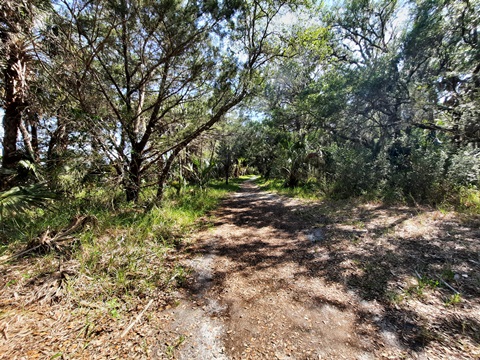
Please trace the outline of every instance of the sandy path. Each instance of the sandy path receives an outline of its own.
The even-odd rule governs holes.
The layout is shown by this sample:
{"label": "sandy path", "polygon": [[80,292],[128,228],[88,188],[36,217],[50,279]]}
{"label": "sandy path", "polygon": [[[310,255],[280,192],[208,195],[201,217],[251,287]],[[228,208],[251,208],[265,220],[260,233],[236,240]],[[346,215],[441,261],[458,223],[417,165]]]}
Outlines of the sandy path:
{"label": "sandy path", "polygon": [[251,182],[245,182],[240,191],[229,198],[217,215],[214,229],[200,234],[196,249],[199,255],[185,263],[195,272],[195,280],[179,306],[171,311],[172,329],[187,334],[186,338],[175,353],[175,357],[182,359],[287,359],[373,359],[383,345],[379,339],[372,338],[369,322],[357,316],[362,307],[371,314],[375,312],[375,305],[359,301],[355,294],[344,291],[345,287],[336,283],[328,283],[309,269],[309,263],[323,255],[317,243],[310,242],[313,224],[306,223],[301,216],[302,203],[297,200],[287,199],[261,191]]}

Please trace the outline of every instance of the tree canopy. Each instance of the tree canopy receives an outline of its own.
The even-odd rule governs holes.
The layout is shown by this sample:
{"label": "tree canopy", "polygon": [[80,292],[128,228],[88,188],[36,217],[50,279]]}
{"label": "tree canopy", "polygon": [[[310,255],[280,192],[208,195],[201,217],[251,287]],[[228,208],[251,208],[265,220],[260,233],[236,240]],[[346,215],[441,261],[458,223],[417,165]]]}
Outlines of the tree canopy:
{"label": "tree canopy", "polygon": [[122,186],[127,201],[138,201],[142,189],[155,186],[159,202],[169,181],[200,181],[207,172],[228,178],[241,167],[260,172],[263,176],[284,178],[285,186],[292,187],[314,182],[326,193],[345,196],[380,192],[431,200],[458,186],[478,186],[480,173],[479,157],[480,131],[479,111],[480,57],[478,43],[479,1],[436,1],[354,0],[324,6],[306,1],[225,1],[125,0],[114,2],[76,0],[72,1],[4,2],[0,8],[0,50],[3,56],[1,104],[5,112],[3,127],[2,189],[39,181],[35,176],[19,176],[19,160],[30,161],[43,171],[50,189],[65,188],[95,176]]}

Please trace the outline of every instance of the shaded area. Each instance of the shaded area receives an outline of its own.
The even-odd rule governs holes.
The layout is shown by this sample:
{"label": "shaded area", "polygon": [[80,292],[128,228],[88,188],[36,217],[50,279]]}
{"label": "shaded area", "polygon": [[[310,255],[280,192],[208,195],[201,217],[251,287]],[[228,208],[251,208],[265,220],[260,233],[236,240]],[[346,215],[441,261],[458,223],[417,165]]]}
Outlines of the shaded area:
{"label": "shaded area", "polygon": [[[215,290],[220,294],[228,276],[250,276],[265,270],[278,269],[279,273],[274,285],[265,286],[274,296],[276,292],[291,292],[288,298],[302,302],[302,306],[319,307],[332,306],[338,310],[355,310],[358,326],[368,324],[384,344],[389,344],[388,333],[407,351],[418,352],[435,342],[452,348],[455,354],[465,350],[458,339],[467,339],[475,346],[479,345],[479,324],[475,317],[463,315],[473,313],[479,309],[480,291],[480,253],[478,219],[461,220],[454,217],[449,218],[431,210],[405,207],[390,208],[373,205],[353,205],[347,202],[327,203],[304,203],[264,192],[248,181],[238,193],[228,199],[217,215],[216,227],[231,226],[236,228],[234,234],[221,234],[214,247],[198,250],[229,260],[232,266],[224,271],[218,270],[213,278]],[[333,300],[322,294],[302,294],[294,284],[313,278],[321,279],[334,286],[340,286],[347,293],[353,292],[359,302]],[[453,294],[451,287],[462,294],[459,304],[448,304],[448,300]],[[287,264],[294,264],[296,272],[282,276],[281,269]],[[261,231],[266,230],[279,241],[272,242],[262,238]],[[314,241],[308,236],[319,229],[324,236]],[[426,317],[424,309],[419,309],[418,305],[435,310]],[[252,302],[269,294],[252,294]],[[375,312],[367,309],[374,304]]]}

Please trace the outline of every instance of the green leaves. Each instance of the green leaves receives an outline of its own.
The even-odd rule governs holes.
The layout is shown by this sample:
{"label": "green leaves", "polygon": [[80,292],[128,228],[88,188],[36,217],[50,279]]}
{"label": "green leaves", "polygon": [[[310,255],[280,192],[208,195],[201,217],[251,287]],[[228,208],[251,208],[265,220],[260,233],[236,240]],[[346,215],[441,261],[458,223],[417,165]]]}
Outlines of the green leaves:
{"label": "green leaves", "polygon": [[319,26],[314,26],[303,30],[299,32],[296,40],[297,44],[316,55],[321,59],[324,59],[326,55],[330,53],[330,48],[328,44],[328,40],[332,36],[327,27]]}
{"label": "green leaves", "polygon": [[45,184],[35,184],[23,187],[20,186],[14,187],[6,191],[0,192],[0,221],[5,217],[27,212],[29,210],[37,208],[45,208],[53,200],[58,198],[58,195],[50,191]]}

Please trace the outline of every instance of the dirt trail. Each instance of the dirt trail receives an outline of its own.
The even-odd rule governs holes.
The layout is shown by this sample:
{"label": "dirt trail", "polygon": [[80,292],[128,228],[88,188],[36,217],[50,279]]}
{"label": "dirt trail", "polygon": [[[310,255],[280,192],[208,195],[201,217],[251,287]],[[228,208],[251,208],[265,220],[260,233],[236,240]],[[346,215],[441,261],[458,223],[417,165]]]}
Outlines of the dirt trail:
{"label": "dirt trail", "polygon": [[[195,235],[195,242],[185,242],[185,248],[147,255],[153,272],[164,270],[170,277],[166,289],[164,276],[160,277],[162,286],[143,297],[122,304],[113,294],[107,298],[102,293],[112,290],[92,289],[98,282],[77,269],[79,264],[76,258],[58,263],[55,256],[25,258],[1,268],[0,280],[0,359],[60,358],[65,359],[226,359],[480,359],[480,215],[448,212],[421,206],[387,205],[377,202],[334,201],[312,202],[289,199],[261,191],[253,182],[245,182],[239,192],[231,195],[214,215],[214,226]],[[74,297],[69,284],[74,284],[73,289],[85,288]],[[138,253],[129,247],[123,256]],[[99,267],[105,266],[110,253]]]}
{"label": "dirt trail", "polygon": [[[324,234],[314,229],[315,223],[307,223],[301,215],[302,203],[297,200],[287,199],[262,191],[252,182],[248,181],[242,185],[241,190],[229,198],[216,216],[215,229],[200,234],[195,250],[199,255],[192,260],[187,260],[185,264],[194,270],[195,278],[179,306],[171,310],[171,329],[187,335],[175,353],[175,357],[182,359],[287,359],[373,359],[388,347],[393,349],[397,346],[395,336],[385,331],[382,335],[372,331],[372,323],[377,307],[375,302],[362,301],[352,292],[348,292],[342,284],[327,281],[309,269],[315,259],[324,257],[318,246]],[[359,317],[358,313],[367,315]]]}

